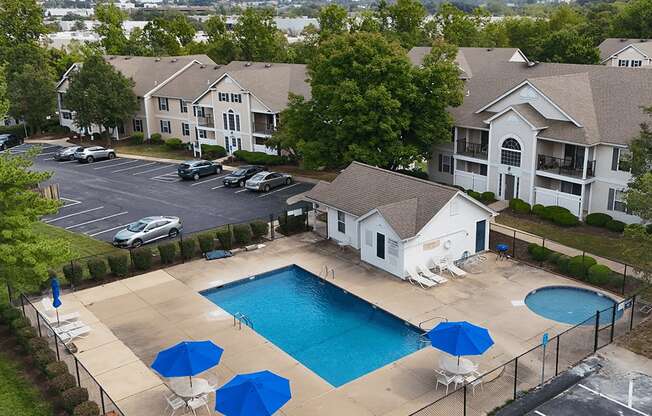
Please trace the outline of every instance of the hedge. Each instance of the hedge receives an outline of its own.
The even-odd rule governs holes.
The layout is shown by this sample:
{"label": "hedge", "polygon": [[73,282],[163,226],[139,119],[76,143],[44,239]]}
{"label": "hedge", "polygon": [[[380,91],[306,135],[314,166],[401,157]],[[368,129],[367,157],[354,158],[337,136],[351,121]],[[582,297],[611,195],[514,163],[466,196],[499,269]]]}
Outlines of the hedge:
{"label": "hedge", "polygon": [[585,220],[586,224],[599,227],[605,227],[607,223],[613,219],[610,215],[602,213],[592,213],[587,215]]}
{"label": "hedge", "polygon": [[216,236],[220,242],[220,245],[223,250],[229,250],[232,248],[232,244],[233,240],[232,235],[229,229],[227,228],[225,229],[219,230],[216,232]]}
{"label": "hedge", "polygon": [[47,340],[43,338],[39,337],[38,337],[31,339],[28,343],[28,350],[33,354],[34,354],[38,351],[45,349],[49,349],[49,345]]}
{"label": "hedge", "polygon": [[92,279],[97,280],[101,280],[106,276],[108,272],[106,262],[102,259],[91,259],[87,264],[88,271]]}
{"label": "hedge", "polygon": [[492,202],[496,200],[495,195],[493,192],[487,191],[488,192],[483,192],[481,195],[481,201],[484,202]]}
{"label": "hedge", "polygon": [[621,233],[624,231],[626,225],[624,222],[616,220],[610,220],[606,222],[605,227],[606,228],[611,231]]}
{"label": "hedge", "polygon": [[48,365],[56,361],[56,357],[54,352],[47,347],[46,348],[40,349],[34,352],[33,356],[36,363],[38,367],[44,372]]}
{"label": "hedge", "polygon": [[134,144],[138,145],[143,144],[144,140],[144,133],[142,132],[134,132],[131,137],[130,140],[132,144]]}
{"label": "hedge", "polygon": [[48,364],[45,369],[45,373],[48,379],[53,379],[58,376],[63,374],[67,374],[69,371],[67,366],[64,361],[61,361]]}
{"label": "hedge", "polygon": [[136,270],[145,271],[151,268],[152,264],[152,252],[151,248],[147,247],[142,247],[132,252],[134,266]]}
{"label": "hedge", "polygon": [[579,225],[579,220],[576,216],[569,212],[561,212],[553,217],[552,221],[556,224],[563,227],[570,227]]}
{"label": "hedge", "polygon": [[531,257],[536,261],[542,262],[548,259],[552,251],[542,246],[532,243],[528,245],[527,250]]}
{"label": "hedge", "polygon": [[71,388],[76,386],[77,383],[75,377],[68,373],[67,373],[54,377],[49,383],[50,389],[54,392],[61,393]]}
{"label": "hedge", "polygon": [[120,277],[124,277],[128,275],[129,271],[129,259],[127,255],[115,255],[107,257],[108,262],[111,273],[115,276]]}
{"label": "hedge", "polygon": [[579,255],[579,256],[572,257],[568,263],[568,269],[567,273],[574,277],[581,278],[586,278],[588,274],[588,269],[597,263],[595,259],[589,256],[583,256]]}
{"label": "hedge", "polygon": [[569,270],[569,266],[571,258],[568,256],[561,254],[557,259],[556,264],[559,270],[562,274],[568,274]]}
{"label": "hedge", "polygon": [[526,202],[520,199],[516,198],[510,200],[509,205],[509,207],[514,211],[520,214],[529,214],[531,211],[531,205]]}
{"label": "hedge", "polygon": [[23,125],[19,124],[18,125],[10,126],[0,126],[0,134],[13,134],[20,138],[25,138],[25,129]]}
{"label": "hedge", "polygon": [[545,208],[543,205],[539,204],[534,204],[536,205],[532,206],[531,213],[536,216],[542,218],[544,217],[545,213]]}
{"label": "hedge", "polygon": [[287,235],[293,233],[297,232],[306,231],[306,214],[301,214],[303,215],[295,216],[283,215],[278,218],[279,222],[279,228],[282,233]]}
{"label": "hedge", "polygon": [[99,416],[100,412],[98,405],[94,402],[90,401],[86,401],[76,406],[73,412],[73,416]]}
{"label": "hedge", "polygon": [[253,234],[253,238],[258,239],[264,236],[268,233],[269,227],[268,223],[264,221],[260,220],[250,223],[250,225]]}
{"label": "hedge", "polygon": [[604,285],[609,282],[612,274],[612,270],[606,266],[599,264],[595,264],[588,268],[588,281],[593,284],[600,286]]}
{"label": "hedge", "polygon": [[204,233],[197,236],[197,238],[199,245],[200,250],[202,253],[206,253],[210,251],[214,250],[215,246],[214,236],[212,234],[208,233]]}
{"label": "hedge", "polygon": [[72,413],[77,405],[87,401],[89,397],[87,389],[76,386],[66,390],[62,394],[62,403],[64,408],[67,412]]}
{"label": "hedge", "polygon": [[159,244],[158,249],[160,255],[160,259],[162,264],[171,264],[174,262],[176,253],[176,243],[168,243],[164,244]]}
{"label": "hedge", "polygon": [[81,264],[77,262],[73,262],[63,266],[63,273],[67,280],[74,286],[78,285],[82,281],[83,277],[83,269]]}
{"label": "hedge", "polygon": [[466,192],[468,195],[477,200],[481,200],[481,193],[475,191],[471,189],[468,189]]}
{"label": "hedge", "polygon": [[252,239],[252,234],[253,236],[252,230],[249,224],[238,224],[233,226],[233,237],[235,242],[243,245],[247,245],[251,243]]}
{"label": "hedge", "polygon": [[396,172],[409,176],[421,179],[428,180],[429,178],[428,173],[424,171],[417,168],[413,168],[415,169],[400,169],[396,170]]}
{"label": "hedge", "polygon": [[182,258],[185,260],[189,260],[193,258],[195,254],[197,244],[195,239],[191,238],[187,238],[179,242],[179,246],[181,251]]}
{"label": "hedge", "polygon": [[151,135],[149,139],[150,144],[163,144],[164,142],[160,133],[155,133]]}
{"label": "hedge", "polygon": [[202,156],[207,159],[217,159],[223,157],[227,155],[226,149],[223,147],[218,145],[214,145],[202,144],[201,149]]}
{"label": "hedge", "polygon": [[172,150],[180,150],[184,149],[185,145],[185,144],[181,139],[177,138],[171,138],[167,140],[166,140],[164,144],[167,149]]}
{"label": "hedge", "polygon": [[262,152],[252,152],[244,150],[238,150],[234,152],[234,156],[238,159],[245,162],[250,164],[263,165],[282,165],[288,163],[288,159],[284,156],[272,155]]}

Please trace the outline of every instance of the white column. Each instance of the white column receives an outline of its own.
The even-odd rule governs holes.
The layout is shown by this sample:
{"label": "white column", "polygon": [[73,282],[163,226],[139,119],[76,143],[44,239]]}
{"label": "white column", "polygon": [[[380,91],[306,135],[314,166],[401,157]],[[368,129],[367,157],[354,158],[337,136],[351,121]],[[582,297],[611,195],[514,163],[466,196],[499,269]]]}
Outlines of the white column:
{"label": "white column", "polygon": [[588,159],[589,151],[588,147],[585,147],[585,150],[583,164],[583,170],[582,179],[586,179],[587,177],[587,173]]}

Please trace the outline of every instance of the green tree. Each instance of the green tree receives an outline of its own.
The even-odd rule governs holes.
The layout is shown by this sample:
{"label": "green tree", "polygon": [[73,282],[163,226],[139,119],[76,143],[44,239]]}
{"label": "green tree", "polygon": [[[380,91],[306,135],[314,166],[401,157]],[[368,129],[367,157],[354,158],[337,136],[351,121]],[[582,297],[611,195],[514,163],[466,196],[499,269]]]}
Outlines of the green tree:
{"label": "green tree", "polygon": [[179,55],[183,47],[187,46],[193,41],[196,31],[193,25],[187,19],[184,15],[173,15],[175,16],[156,17],[145,26],[143,30],[143,37],[146,41],[151,52],[155,55]]}
{"label": "green tree", "polygon": [[335,4],[331,4],[321,8],[318,13],[317,18],[319,25],[319,39],[325,39],[333,35],[344,33],[347,29],[348,12],[343,7]]}
{"label": "green tree", "polygon": [[112,3],[98,3],[95,9],[95,16],[99,24],[94,30],[100,38],[100,43],[106,54],[129,54],[127,47],[128,40],[122,25],[127,17],[126,13],[121,10]]}
{"label": "green tree", "polygon": [[286,54],[287,42],[284,35],[279,31],[273,19],[273,14],[271,9],[267,9],[247,8],[238,18],[238,22],[234,25],[233,32],[235,42],[241,53],[241,59],[249,61],[283,61]]}
{"label": "green tree", "polygon": [[541,42],[538,55],[531,58],[545,62],[555,62],[579,64],[598,64],[600,60],[599,50],[593,45],[591,39],[581,35],[574,29],[565,28],[560,30],[552,32],[544,38]]}
{"label": "green tree", "polygon": [[218,63],[225,64],[238,59],[240,52],[231,33],[227,30],[226,21],[223,16],[213,15],[208,19],[204,25],[204,30],[208,38],[206,53],[214,61]]}
{"label": "green tree", "polygon": [[31,44],[36,44],[47,30],[43,22],[43,10],[36,0],[0,0],[0,34],[0,54],[4,59],[8,51],[17,45],[26,43]]}
{"label": "green tree", "polygon": [[10,105],[9,99],[7,93],[7,85],[4,68],[0,66],[0,119],[4,119],[8,113]]}
{"label": "green tree", "polygon": [[470,14],[465,13],[454,5],[449,3],[445,3],[440,6],[438,13],[426,25],[426,31],[431,39],[443,38],[447,42],[459,46],[473,47],[474,46],[483,46],[483,35],[481,29],[488,21],[488,13],[483,9],[477,8]]}
{"label": "green tree", "polygon": [[404,48],[409,49],[421,43],[424,38],[423,26],[427,12],[423,5],[418,0],[398,0],[386,8],[389,19],[388,28],[388,32],[391,36],[396,38]]}
{"label": "green tree", "polygon": [[138,110],[138,102],[133,90],[134,83],[116,70],[100,56],[95,55],[87,58],[82,67],[70,77],[70,82],[66,95],[66,102],[69,109],[74,112],[77,125],[84,127],[95,125],[103,127],[108,138],[111,130],[133,115]]}
{"label": "green tree", "polygon": [[652,0],[632,0],[624,4],[619,12],[613,17],[611,28],[611,33],[613,37],[636,38],[652,38]]}
{"label": "green tree", "polygon": [[59,265],[70,257],[70,249],[65,241],[51,239],[33,231],[33,225],[44,215],[55,213],[59,206],[58,201],[43,198],[34,190],[52,175],[46,172],[38,172],[30,169],[32,163],[30,157],[4,154],[0,156],[0,177],[2,181],[0,188],[0,245],[0,282],[21,290],[33,290],[46,280],[49,268]]}

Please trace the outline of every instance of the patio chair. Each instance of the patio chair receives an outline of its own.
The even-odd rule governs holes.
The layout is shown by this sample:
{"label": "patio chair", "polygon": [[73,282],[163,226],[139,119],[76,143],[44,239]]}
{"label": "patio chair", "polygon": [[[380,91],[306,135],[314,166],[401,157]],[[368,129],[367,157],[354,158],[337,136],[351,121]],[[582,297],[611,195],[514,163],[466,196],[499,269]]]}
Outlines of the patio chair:
{"label": "patio chair", "polygon": [[449,280],[439,275],[432,272],[424,265],[417,265],[417,271],[426,278],[439,284],[444,283],[448,281]]}
{"label": "patio chair", "polygon": [[167,406],[165,410],[166,412],[170,412],[168,416],[173,416],[177,410],[181,409],[186,407],[186,402],[182,399],[179,397],[175,395],[169,395],[171,396],[166,396],[166,398]]}
{"label": "patio chair", "polygon": [[451,277],[455,277],[455,276],[452,271],[448,268],[448,263],[445,258],[442,258],[438,260],[432,259],[431,259],[435,270],[436,269],[441,275],[445,272],[449,273]]}
{"label": "patio chair", "polygon": [[207,409],[209,416],[211,413],[211,411],[208,405],[208,399],[207,395],[202,395],[197,397],[193,398],[187,402],[187,406],[191,409],[192,413],[196,416],[197,414],[197,410],[203,407]]}
{"label": "patio chair", "polygon": [[426,278],[419,275],[415,270],[409,269],[407,270],[408,276],[408,281],[413,284],[417,284],[421,286],[423,288],[430,288],[437,285],[438,284]]}
{"label": "patio chair", "polygon": [[467,382],[467,386],[471,386],[472,390],[472,393],[475,394],[475,388],[479,386],[482,390],[484,390],[482,374],[476,370],[474,370],[470,375],[465,378],[466,384]]}
{"label": "patio chair", "polygon": [[651,313],[652,311],[652,303],[647,302],[642,300],[638,300],[639,304],[640,304],[639,311],[641,313],[646,314],[646,315]]}
{"label": "patio chair", "polygon": [[42,298],[41,303],[43,307],[45,313],[44,317],[48,323],[48,324],[53,325],[63,322],[69,322],[77,320],[81,315],[77,311],[65,314],[60,314],[57,321],[56,310],[51,304],[48,298]]}
{"label": "patio chair", "polygon": [[457,385],[459,381],[457,376],[453,375],[448,375],[445,371],[441,370],[435,370],[437,375],[436,380],[436,389],[438,389],[439,384],[446,386],[446,396],[448,393],[450,384],[454,384]]}
{"label": "patio chair", "polygon": [[68,344],[75,339],[80,338],[84,338],[91,332],[91,328],[85,325],[71,331],[65,332],[59,335],[60,338],[64,344]]}

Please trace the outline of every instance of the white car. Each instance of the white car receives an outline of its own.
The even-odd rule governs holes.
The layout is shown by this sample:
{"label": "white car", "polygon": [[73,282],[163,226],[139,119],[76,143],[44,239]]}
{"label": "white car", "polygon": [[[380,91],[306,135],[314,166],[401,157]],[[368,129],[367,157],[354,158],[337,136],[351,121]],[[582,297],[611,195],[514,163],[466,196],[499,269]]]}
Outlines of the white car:
{"label": "white car", "polygon": [[129,225],[114,236],[113,241],[113,246],[124,248],[136,248],[149,242],[168,237],[173,238],[177,237],[183,228],[179,218],[172,216],[153,216],[143,218]]}
{"label": "white car", "polygon": [[101,146],[93,146],[91,147],[82,148],[74,153],[74,158],[81,163],[91,163],[97,160],[102,159],[113,159],[117,156],[113,149],[108,149]]}

